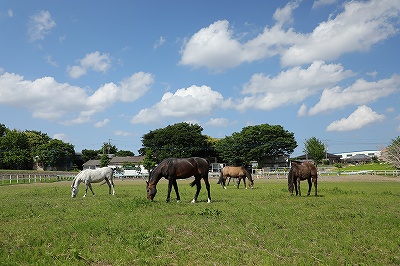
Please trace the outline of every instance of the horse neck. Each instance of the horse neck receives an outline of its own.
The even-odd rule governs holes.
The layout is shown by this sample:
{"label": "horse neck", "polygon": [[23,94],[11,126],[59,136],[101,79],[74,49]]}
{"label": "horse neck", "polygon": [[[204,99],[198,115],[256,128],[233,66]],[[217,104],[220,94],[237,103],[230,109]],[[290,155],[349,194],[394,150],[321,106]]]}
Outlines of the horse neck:
{"label": "horse neck", "polygon": [[162,177],[161,171],[157,166],[156,170],[155,168],[151,174],[150,173],[148,184],[150,185],[154,185],[155,187]]}
{"label": "horse neck", "polygon": [[75,188],[79,186],[79,185],[82,181],[80,178],[79,174],[78,177],[77,175],[73,181],[72,187],[76,187]]}

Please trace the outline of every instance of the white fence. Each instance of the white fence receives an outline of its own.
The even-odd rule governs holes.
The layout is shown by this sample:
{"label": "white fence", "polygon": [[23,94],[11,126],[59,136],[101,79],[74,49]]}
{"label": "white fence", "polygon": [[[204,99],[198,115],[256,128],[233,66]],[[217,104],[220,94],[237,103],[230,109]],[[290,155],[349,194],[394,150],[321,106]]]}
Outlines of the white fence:
{"label": "white fence", "polygon": [[46,183],[62,181],[71,180],[75,177],[76,174],[67,175],[51,174],[5,174],[1,175],[1,183],[2,185],[11,184],[19,184],[40,183]]}

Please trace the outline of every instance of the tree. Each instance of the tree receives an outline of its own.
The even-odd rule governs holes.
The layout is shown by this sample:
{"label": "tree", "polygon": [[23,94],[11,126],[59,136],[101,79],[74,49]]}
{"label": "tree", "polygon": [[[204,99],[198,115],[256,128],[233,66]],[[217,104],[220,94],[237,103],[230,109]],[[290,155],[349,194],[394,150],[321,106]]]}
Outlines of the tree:
{"label": "tree", "polygon": [[304,149],[305,154],[308,155],[308,158],[312,158],[314,161],[316,165],[320,164],[325,156],[326,154],[326,150],[325,146],[322,141],[321,141],[315,137],[311,137],[311,138],[305,140]]}
{"label": "tree", "polygon": [[139,150],[139,154],[145,155],[149,149],[153,157],[157,163],[161,162],[164,159],[170,157],[176,157],[181,158],[194,156],[207,157],[207,154],[213,149],[207,140],[206,136],[201,134],[203,128],[197,124],[191,124],[183,122],[178,124],[170,125],[164,128],[154,130],[142,136],[142,146],[144,147]]}
{"label": "tree", "polygon": [[35,151],[34,154],[43,165],[44,166],[48,166],[51,168],[57,168],[55,169],[62,168],[69,169],[70,166],[74,158],[75,154],[74,146],[72,144],[66,143],[60,140],[56,139],[52,139],[47,143],[45,143],[38,146]]}
{"label": "tree", "polygon": [[23,132],[16,130],[9,130],[3,128],[3,135],[0,139],[0,153],[1,151],[0,160],[0,167],[6,169],[32,169],[33,163],[33,158],[30,147],[28,137]]}
{"label": "tree", "polygon": [[150,149],[148,149],[144,158],[143,163],[144,168],[148,170],[150,172],[151,169],[157,164],[154,158]]}
{"label": "tree", "polygon": [[248,163],[251,161],[258,161],[261,165],[269,158],[275,157],[279,155],[288,155],[292,153],[297,146],[297,143],[294,137],[294,133],[284,130],[283,126],[277,125],[262,124],[260,125],[244,127],[241,132],[235,133],[220,140],[216,143],[215,148],[221,158],[228,163],[239,165],[238,164]]}
{"label": "tree", "polygon": [[83,149],[82,152],[82,159],[85,163],[86,162],[90,160],[99,159],[100,157],[99,158],[100,151],[98,150],[93,150]]}
{"label": "tree", "polygon": [[387,148],[382,154],[383,159],[387,162],[394,165],[396,168],[400,168],[400,136],[396,137],[398,138],[392,140],[390,145]]}
{"label": "tree", "polygon": [[100,159],[100,167],[105,167],[109,165],[110,159],[107,154],[103,154]]}
{"label": "tree", "polygon": [[118,150],[116,146],[114,145],[109,144],[111,143],[103,143],[103,145],[100,151],[100,155],[101,153],[106,154],[113,154],[117,153]]}
{"label": "tree", "polygon": [[134,153],[130,151],[126,150],[120,150],[118,151],[113,155],[123,157],[130,156],[134,156]]}

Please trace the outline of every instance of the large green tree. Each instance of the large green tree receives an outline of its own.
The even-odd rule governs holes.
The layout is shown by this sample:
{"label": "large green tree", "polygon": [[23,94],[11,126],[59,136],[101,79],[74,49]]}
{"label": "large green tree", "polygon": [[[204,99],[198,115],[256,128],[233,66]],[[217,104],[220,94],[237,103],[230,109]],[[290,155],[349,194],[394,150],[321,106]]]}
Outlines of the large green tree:
{"label": "large green tree", "polygon": [[33,163],[33,159],[27,135],[20,131],[16,130],[10,130],[6,129],[8,130],[4,130],[3,135],[0,139],[0,167],[6,169],[32,169]]}
{"label": "large green tree", "polygon": [[268,158],[272,158],[281,155],[290,155],[298,145],[294,137],[294,133],[285,130],[282,126],[278,125],[260,124],[262,125],[250,126],[244,127],[240,132],[236,132],[229,136],[219,140],[215,145],[215,148],[220,156],[225,162],[236,165],[244,163],[248,163],[251,161],[258,161],[259,164],[263,164]]}
{"label": "large green tree", "polygon": [[146,151],[150,151],[154,160],[158,163],[164,159],[170,157],[176,157],[181,158],[195,156],[206,157],[213,151],[207,136],[201,134],[203,128],[197,124],[191,124],[184,122],[162,128],[151,131],[148,133],[143,135],[142,140],[142,147],[139,151],[140,155],[146,155]]}
{"label": "large green tree", "polygon": [[47,143],[45,143],[38,146],[34,152],[35,157],[37,158],[39,162],[43,163],[43,166],[60,169],[65,168],[66,170],[69,169],[70,165],[74,158],[75,154],[74,147],[72,144],[66,143],[60,140],[56,139],[52,139]]}
{"label": "large green tree", "polygon": [[311,137],[311,138],[305,140],[303,152],[307,155],[307,157],[314,160],[315,164],[317,164],[317,165],[321,163],[323,158],[326,156],[326,148],[323,142],[315,137]]}

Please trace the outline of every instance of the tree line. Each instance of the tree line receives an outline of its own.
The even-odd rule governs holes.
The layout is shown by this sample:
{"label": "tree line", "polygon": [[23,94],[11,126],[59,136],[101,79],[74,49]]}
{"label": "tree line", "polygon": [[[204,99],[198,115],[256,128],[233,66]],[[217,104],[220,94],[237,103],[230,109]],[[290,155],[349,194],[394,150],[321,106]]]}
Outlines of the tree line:
{"label": "tree line", "polygon": [[[239,165],[257,161],[259,165],[263,165],[267,160],[279,156],[290,156],[298,145],[295,139],[294,133],[284,129],[282,126],[265,124],[244,127],[240,132],[235,132],[231,135],[218,139],[202,134],[203,129],[200,125],[183,122],[150,131],[142,136],[142,146],[139,150],[139,155],[146,156],[143,163],[145,168],[150,169],[164,159],[170,157],[175,157],[179,158],[196,156],[206,158],[212,158],[218,162],[223,162],[232,165]],[[32,169],[34,163],[47,167],[61,169],[71,164],[75,155],[74,146],[59,140],[50,138],[47,134],[32,130],[21,131],[8,129],[5,125],[0,124],[0,169]],[[82,158],[84,162],[93,159],[101,159],[101,165],[108,165],[109,160],[108,153],[117,156],[135,156],[133,152],[119,149],[110,143],[104,143],[100,149],[96,150],[82,149]],[[325,145],[316,136],[305,140],[303,151],[319,165],[327,152]],[[400,160],[400,136],[389,146],[390,155],[388,158],[395,162]],[[396,167],[400,166],[398,161]]]}

